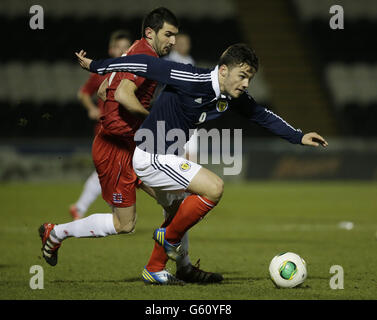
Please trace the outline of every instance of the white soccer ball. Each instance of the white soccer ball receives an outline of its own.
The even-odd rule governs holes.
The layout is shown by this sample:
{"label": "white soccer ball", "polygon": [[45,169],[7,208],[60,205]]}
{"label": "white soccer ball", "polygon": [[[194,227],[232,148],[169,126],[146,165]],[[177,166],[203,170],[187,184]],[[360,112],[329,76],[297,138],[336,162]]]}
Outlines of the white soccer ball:
{"label": "white soccer ball", "polygon": [[297,286],[303,283],[307,277],[306,262],[298,255],[294,253],[290,252],[286,252],[275,256],[272,260],[269,267],[270,276],[272,280],[277,287],[284,288],[292,288]]}

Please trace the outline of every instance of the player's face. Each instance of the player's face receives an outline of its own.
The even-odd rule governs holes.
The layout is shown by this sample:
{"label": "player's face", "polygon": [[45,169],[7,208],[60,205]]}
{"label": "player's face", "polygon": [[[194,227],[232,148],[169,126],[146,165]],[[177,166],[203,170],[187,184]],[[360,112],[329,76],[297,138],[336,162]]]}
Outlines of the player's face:
{"label": "player's face", "polygon": [[155,33],[153,38],[152,45],[156,52],[159,56],[164,56],[170,53],[171,49],[175,45],[176,41],[176,35],[178,32],[178,28],[165,22],[164,22],[163,26],[156,34]]}
{"label": "player's face", "polygon": [[113,58],[119,57],[127,51],[131,45],[131,42],[127,39],[123,38],[125,39],[119,39],[115,41],[114,42],[112,46],[110,46],[109,51],[109,56]]}
{"label": "player's face", "polygon": [[242,64],[237,66],[234,66],[230,68],[224,65],[220,67],[220,76],[222,76],[222,90],[225,94],[229,95],[234,98],[238,98],[248,87],[252,78],[256,73],[255,69],[250,66],[246,64]]}

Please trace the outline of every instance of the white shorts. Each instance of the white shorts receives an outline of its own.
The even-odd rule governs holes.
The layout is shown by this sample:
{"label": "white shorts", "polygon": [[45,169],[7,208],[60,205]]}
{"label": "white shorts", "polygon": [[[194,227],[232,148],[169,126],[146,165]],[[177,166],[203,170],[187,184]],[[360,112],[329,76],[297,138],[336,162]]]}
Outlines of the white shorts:
{"label": "white shorts", "polygon": [[198,172],[202,166],[196,163],[179,156],[169,154],[167,155],[153,154],[143,151],[136,146],[133,157],[133,167],[135,172],[139,179],[143,181],[146,185],[163,191],[186,190],[194,177]]}
{"label": "white shorts", "polygon": [[199,134],[198,136],[198,131],[196,128],[194,132],[184,146],[185,153],[187,158],[192,161],[197,162],[198,144]]}

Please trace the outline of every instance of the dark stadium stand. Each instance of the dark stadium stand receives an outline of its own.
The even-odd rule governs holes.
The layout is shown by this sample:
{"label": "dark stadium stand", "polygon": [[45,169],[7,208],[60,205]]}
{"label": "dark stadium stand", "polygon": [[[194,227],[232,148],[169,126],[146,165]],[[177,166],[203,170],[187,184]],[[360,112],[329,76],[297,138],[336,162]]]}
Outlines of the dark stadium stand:
{"label": "dark stadium stand", "polygon": [[[76,91],[89,75],[75,66],[73,51],[85,48],[90,57],[102,58],[107,56],[107,38],[114,29],[128,29],[136,40],[140,37],[142,17],[148,1],[140,1],[131,8],[117,11],[115,4],[125,6],[121,0],[111,0],[106,5],[99,1],[78,1],[73,11],[72,6],[76,2],[72,0],[60,2],[39,1],[45,8],[44,30],[32,30],[28,27],[30,16],[26,7],[21,2],[5,0],[0,6],[0,35],[5,44],[0,53],[0,59],[3,72],[0,81],[0,106],[6,116],[1,118],[0,133],[2,137],[40,137],[53,135],[59,137],[85,137],[92,134],[93,125],[76,99]],[[377,57],[373,37],[377,33],[376,2],[367,1],[370,8],[361,7],[367,2],[338,1],[345,4],[345,30],[332,30],[329,25],[328,1],[291,0],[291,10],[302,27],[296,31],[301,33],[312,53],[312,57],[320,68],[321,79],[332,108],[331,112],[340,128],[340,134],[359,136],[377,135],[376,117],[377,95]],[[178,5],[171,0],[172,10],[177,12],[183,29],[192,35],[192,55],[200,66],[215,66],[219,54],[232,43],[247,41],[237,14],[235,1],[221,0],[215,9],[211,4],[198,1]],[[263,129],[250,128],[247,120],[236,116],[234,123],[224,118],[216,125],[225,128],[235,125],[246,128],[245,134],[249,136],[269,136]],[[273,110],[266,85],[263,81],[263,58],[262,69],[252,87],[252,91],[261,103],[266,104]],[[26,123],[20,124],[21,119],[26,119]]]}
{"label": "dark stadium stand", "polygon": [[377,135],[377,47],[373,37],[377,32],[377,3],[372,1],[339,1],[335,3],[344,7],[344,29],[334,30],[330,28],[329,23],[330,16],[329,9],[332,4],[330,1],[322,0],[316,2],[304,0],[292,0],[293,7],[297,18],[301,23],[302,27],[301,31],[303,34],[307,44],[312,50],[314,58],[321,67],[322,78],[327,90],[334,109],[334,113],[341,128],[341,135],[346,136],[359,136],[368,137]]}
{"label": "dark stadium stand", "polygon": [[[128,29],[135,39],[140,39],[142,16],[129,17],[115,16],[45,16],[45,29],[36,31],[24,27],[28,24],[29,16],[2,16],[1,36],[6,36],[8,30],[12,30],[13,36],[7,39],[10,50],[2,50],[0,56],[2,63],[5,67],[7,79],[0,79],[5,89],[0,98],[0,106],[7,116],[1,120],[0,135],[5,138],[26,137],[42,138],[47,136],[64,137],[89,137],[93,131],[93,123],[86,117],[86,113],[76,100],[76,92],[89,75],[75,65],[74,51],[84,48],[90,57],[102,58],[107,57],[107,39],[112,31],[118,29]],[[244,41],[239,24],[235,17],[230,16],[223,18],[206,16],[193,19],[189,18],[181,18],[180,23],[183,28],[192,35],[192,55],[198,63],[206,67],[211,67],[215,65],[220,53],[232,43]],[[242,118],[236,116],[232,122],[225,118],[216,124],[225,128],[231,126],[243,124],[247,129],[245,134],[266,135],[265,131],[255,127],[250,128],[249,122]],[[58,87],[65,87],[65,93]],[[38,84],[33,90],[33,82]],[[51,116],[43,117],[46,113]]]}

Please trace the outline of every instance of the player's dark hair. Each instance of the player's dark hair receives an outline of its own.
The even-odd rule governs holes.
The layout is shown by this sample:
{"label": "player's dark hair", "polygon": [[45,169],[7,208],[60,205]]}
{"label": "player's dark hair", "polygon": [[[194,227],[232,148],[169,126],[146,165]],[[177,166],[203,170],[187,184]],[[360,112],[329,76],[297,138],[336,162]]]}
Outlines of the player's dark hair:
{"label": "player's dark hair", "polygon": [[178,28],[179,24],[178,20],[174,14],[168,9],[164,7],[160,7],[156,9],[155,9],[148,14],[144,19],[142,25],[142,37],[145,37],[145,31],[148,27],[155,31],[156,33],[161,29],[162,29],[164,22],[165,22]]}
{"label": "player's dark hair", "polygon": [[117,30],[113,32],[112,32],[110,36],[109,42],[109,46],[111,46],[113,45],[115,41],[122,39],[126,39],[130,41],[131,44],[132,42],[132,38],[130,32],[126,30]]}
{"label": "player's dark hair", "polygon": [[221,56],[218,64],[219,66],[224,65],[229,66],[227,67],[232,67],[236,65],[246,64],[254,68],[258,72],[259,63],[258,58],[255,53],[253,49],[242,43],[238,43],[230,46],[224,52]]}

